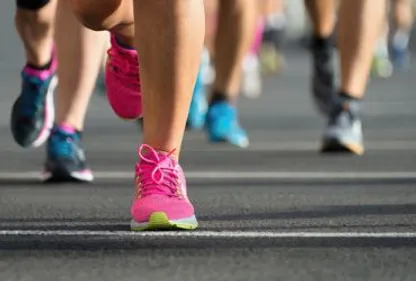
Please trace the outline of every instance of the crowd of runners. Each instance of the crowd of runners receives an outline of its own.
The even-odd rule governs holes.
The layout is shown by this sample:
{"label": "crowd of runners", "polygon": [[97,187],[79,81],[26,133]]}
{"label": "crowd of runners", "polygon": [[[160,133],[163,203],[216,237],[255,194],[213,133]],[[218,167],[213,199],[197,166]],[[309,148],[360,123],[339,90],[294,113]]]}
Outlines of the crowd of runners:
{"label": "crowd of runners", "polygon": [[[142,120],[142,143],[137,151],[132,147],[132,153],[138,153],[134,186],[136,193],[131,210],[132,230],[195,229],[198,225],[193,206],[187,195],[185,175],[179,164],[181,145],[186,130],[204,130],[210,143],[227,143],[242,148],[249,147],[249,137],[239,121],[238,99],[241,93],[254,98],[262,93],[262,76],[271,73],[278,75],[290,61],[285,59],[284,50],[286,21],[284,0],[16,0],[15,26],[25,50],[26,63],[21,73],[22,82],[21,91],[13,105],[11,117],[11,132],[16,142],[23,147],[38,147],[46,143],[46,159],[43,174],[44,181],[93,181],[93,171],[89,168],[82,145],[82,136],[86,112],[100,72],[105,75],[105,95],[115,114],[120,118],[130,120]],[[386,77],[398,71],[406,70],[410,64],[408,46],[413,23],[414,4],[412,0],[304,0],[311,26],[310,47],[311,67],[310,92],[318,112],[326,118],[326,128],[322,134],[321,152],[325,153],[342,152],[360,155],[364,153],[364,146],[361,119],[362,102],[371,74]],[[337,56],[340,63],[338,70],[335,63]]]}

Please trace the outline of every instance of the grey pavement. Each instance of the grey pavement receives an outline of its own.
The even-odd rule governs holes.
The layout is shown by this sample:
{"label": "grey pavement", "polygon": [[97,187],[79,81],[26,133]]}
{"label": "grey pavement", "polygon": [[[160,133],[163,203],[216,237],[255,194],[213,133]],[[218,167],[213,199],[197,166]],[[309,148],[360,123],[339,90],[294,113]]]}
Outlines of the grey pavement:
{"label": "grey pavement", "polygon": [[308,91],[309,60],[305,51],[288,51],[288,68],[283,76],[266,78],[264,95],[255,100],[241,99],[241,120],[251,136],[251,147],[244,151],[225,145],[215,146],[207,144],[202,132],[187,132],[184,143],[182,163],[189,176],[188,184],[190,196],[195,205],[201,226],[196,233],[163,233],[133,234],[129,232],[129,209],[133,193],[132,181],[136,147],[141,138],[140,130],[135,124],[118,120],[112,113],[103,97],[94,94],[86,123],[85,146],[88,159],[97,176],[96,182],[89,185],[43,185],[33,176],[42,169],[45,149],[23,150],[13,143],[8,126],[11,105],[19,90],[19,73],[23,59],[21,46],[13,30],[13,4],[5,1],[0,4],[2,15],[0,33],[5,40],[0,53],[0,198],[0,281],[52,280],[56,281],[71,280],[197,280],[303,280],[368,280],[387,281],[416,279],[416,117],[415,67],[409,73],[400,73],[388,80],[372,79],[365,102],[364,125],[367,152],[363,157],[341,156],[322,156],[317,151],[325,121],[314,112]]}

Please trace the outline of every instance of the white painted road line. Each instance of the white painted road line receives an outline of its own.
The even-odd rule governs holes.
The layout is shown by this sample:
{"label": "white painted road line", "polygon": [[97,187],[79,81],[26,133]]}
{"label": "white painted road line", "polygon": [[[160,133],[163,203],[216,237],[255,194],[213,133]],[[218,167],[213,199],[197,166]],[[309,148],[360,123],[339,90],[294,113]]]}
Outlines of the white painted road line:
{"label": "white painted road line", "polygon": [[[319,155],[318,151],[321,145],[321,143],[317,141],[296,141],[292,139],[288,139],[287,141],[254,141],[250,143],[250,146],[244,149],[244,153],[251,152],[310,152],[314,154]],[[416,144],[413,140],[405,141],[393,141],[366,141],[365,145],[366,153],[374,151],[378,153],[388,151],[416,151]],[[201,137],[192,141],[186,140],[183,149],[183,153],[206,153],[211,154],[220,152],[233,154],[240,153],[241,149],[229,146],[202,145],[194,142],[204,143],[205,139]],[[107,138],[105,143],[92,145],[86,148],[89,154],[97,153],[101,153],[108,150],[108,147],[111,147],[111,153],[120,153],[133,152],[137,146],[137,144],[131,141],[113,140],[107,140]],[[14,144],[6,147],[2,147],[2,152],[14,153],[16,149]],[[272,134],[269,138],[274,139]],[[293,138],[302,138],[297,136]]]}
{"label": "white painted road line", "polygon": [[103,237],[149,237],[182,238],[190,237],[199,238],[269,238],[273,239],[284,238],[314,238],[355,239],[416,239],[416,232],[265,232],[261,231],[257,232],[251,231],[202,231],[186,232],[182,231],[176,232],[142,232],[120,231],[86,231],[54,230],[47,231],[35,230],[0,230],[0,237],[11,236],[43,236],[47,237],[66,236]]}
{"label": "white painted road line", "polygon": [[[289,141],[289,140],[285,142],[281,141],[269,142],[263,142],[259,141],[250,143],[250,146],[245,149],[245,151],[259,152],[264,151],[309,151],[316,152],[319,147],[321,146],[321,142],[306,141],[302,142],[298,141]],[[396,141],[367,141],[365,145],[366,151],[373,151],[392,150],[396,151],[411,150],[416,150],[416,143],[413,141]],[[219,146],[206,146],[204,147],[192,144],[188,145],[184,145],[183,152],[239,152],[236,148],[225,146],[221,147]]]}
{"label": "white painted road line", "polygon": [[[411,179],[416,179],[416,172],[390,172],[386,171],[372,172],[315,172],[311,171],[299,172],[281,172],[267,171],[263,172],[247,171],[190,171],[185,173],[188,179],[242,179],[246,180],[253,179],[265,180],[269,179],[294,180],[330,180],[352,180],[359,179],[363,180],[382,179],[402,180]],[[102,179],[106,180],[117,179],[133,179],[134,176],[133,171],[95,171],[94,175],[96,179]],[[0,180],[33,180],[40,179],[40,172],[0,172]]]}
{"label": "white painted road line", "polygon": [[[253,140],[243,152],[258,152],[267,151],[282,152],[286,151],[293,152],[310,152],[318,154],[318,150],[321,145],[320,141],[297,141],[294,139],[302,138],[302,136],[295,136],[291,139],[283,140],[263,141]],[[189,135],[183,144],[183,153],[214,153],[218,152],[231,153],[238,153],[242,151],[237,148],[230,146],[204,145],[200,145],[205,143],[205,138],[199,136],[194,138]],[[367,152],[374,151],[383,151],[387,150],[394,151],[412,151],[416,150],[416,143],[412,140],[405,141],[395,140],[374,141],[366,140],[365,147]],[[106,140],[105,144],[95,144],[87,148],[88,153],[107,151],[109,146],[111,147],[111,152],[125,152],[135,148],[138,145],[131,141],[124,141],[117,139]],[[262,136],[257,138],[268,139],[274,139],[276,135],[272,134],[265,136],[262,133]],[[7,150],[12,150],[16,147],[11,147]],[[385,134],[391,133],[390,131]]]}

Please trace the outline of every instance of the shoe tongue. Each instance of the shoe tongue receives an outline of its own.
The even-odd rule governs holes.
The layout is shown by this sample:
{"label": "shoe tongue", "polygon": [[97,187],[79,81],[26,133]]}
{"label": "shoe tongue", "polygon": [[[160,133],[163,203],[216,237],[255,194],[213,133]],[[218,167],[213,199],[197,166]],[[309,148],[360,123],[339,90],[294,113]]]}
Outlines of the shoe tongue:
{"label": "shoe tongue", "polygon": [[142,156],[141,160],[141,164],[144,169],[147,170],[146,176],[143,180],[143,184],[151,186],[158,189],[159,191],[163,190],[164,195],[169,194],[169,195],[174,193],[173,188],[175,185],[175,180],[173,175],[171,171],[176,168],[176,161],[170,155],[169,157],[167,153],[154,151],[146,151]]}
{"label": "shoe tongue", "polygon": [[147,151],[143,154],[144,158],[140,159],[142,163],[151,164],[157,164],[159,167],[163,168],[174,167],[176,166],[176,161],[170,156],[168,156],[168,154],[169,153],[157,151],[159,152],[151,151]]}

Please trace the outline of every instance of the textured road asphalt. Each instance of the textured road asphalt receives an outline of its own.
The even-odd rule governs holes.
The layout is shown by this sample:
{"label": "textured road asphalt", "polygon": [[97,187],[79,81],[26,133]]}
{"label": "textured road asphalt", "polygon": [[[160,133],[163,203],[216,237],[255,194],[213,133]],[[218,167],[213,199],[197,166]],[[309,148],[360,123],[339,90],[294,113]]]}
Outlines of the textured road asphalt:
{"label": "textured road asphalt", "polygon": [[[416,143],[416,98],[415,85],[416,69],[395,76],[388,80],[372,79],[365,104],[364,123],[367,152],[363,157],[333,156],[325,157],[316,152],[325,122],[315,113],[308,94],[309,61],[306,52],[292,51],[288,53],[288,69],[282,77],[266,79],[264,95],[258,100],[241,99],[242,122],[250,134],[252,147],[244,151],[227,146],[213,146],[207,144],[203,133],[187,132],[181,163],[189,174],[189,193],[196,206],[201,226],[197,234],[160,234],[132,235],[128,232],[129,206],[133,192],[132,182],[135,148],[140,140],[140,131],[134,124],[116,120],[103,98],[97,95],[92,100],[85,131],[85,145],[88,159],[98,178],[92,185],[42,185],[33,176],[41,169],[45,149],[23,150],[13,143],[8,126],[11,105],[19,90],[19,72],[23,60],[21,47],[12,28],[12,3],[0,3],[2,17],[0,30],[3,40],[0,55],[0,199],[0,281],[33,280],[127,280],[289,280],[365,280],[384,281],[416,279]],[[372,234],[365,237],[357,237],[356,232]]]}

